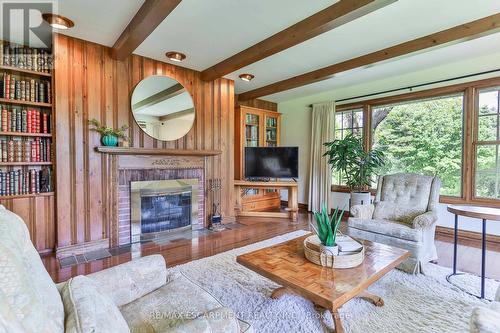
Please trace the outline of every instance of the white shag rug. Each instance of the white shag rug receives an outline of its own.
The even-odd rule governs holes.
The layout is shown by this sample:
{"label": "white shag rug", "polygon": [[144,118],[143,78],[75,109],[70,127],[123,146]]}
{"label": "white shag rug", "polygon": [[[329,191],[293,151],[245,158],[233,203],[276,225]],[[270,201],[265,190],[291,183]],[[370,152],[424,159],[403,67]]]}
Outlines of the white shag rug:
{"label": "white shag rug", "polygon": [[[410,332],[468,332],[469,320],[472,309],[476,306],[486,306],[489,302],[480,300],[463,292],[449,284],[444,278],[451,269],[435,265],[431,265],[428,275],[410,275],[395,269],[370,287],[369,291],[383,298],[385,302],[384,307],[376,307],[370,303],[359,299],[354,299],[345,304],[339,311],[346,332],[395,332],[399,333]],[[306,231],[297,231],[247,246],[167,269],[172,273],[180,271],[220,300],[224,305],[233,309],[239,317],[252,325],[256,333],[273,332],[331,332],[333,328],[332,318],[329,311],[317,312],[311,302],[295,295],[286,295],[276,300],[270,299],[271,291],[280,286],[235,262],[236,256],[248,252],[275,244],[306,234]],[[473,291],[478,291],[479,278],[472,275],[456,277],[456,282]],[[487,280],[487,297],[492,298],[498,285],[497,281]]]}

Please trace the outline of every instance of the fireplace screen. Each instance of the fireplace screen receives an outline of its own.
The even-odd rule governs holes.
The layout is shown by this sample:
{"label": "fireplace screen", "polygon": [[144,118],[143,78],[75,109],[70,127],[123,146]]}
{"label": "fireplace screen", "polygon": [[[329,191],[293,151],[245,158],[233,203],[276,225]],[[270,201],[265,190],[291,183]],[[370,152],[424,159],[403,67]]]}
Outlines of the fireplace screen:
{"label": "fireplace screen", "polygon": [[148,233],[166,231],[179,228],[186,227],[191,225],[191,197],[192,195],[191,188],[183,191],[177,191],[170,193],[141,193],[141,233]]}
{"label": "fireplace screen", "polygon": [[132,242],[137,242],[143,240],[150,240],[161,236],[161,233],[187,229],[192,227],[192,223],[198,219],[198,198],[199,192],[197,179],[179,179],[177,180],[141,181],[131,182],[130,210],[131,222],[131,238]]}

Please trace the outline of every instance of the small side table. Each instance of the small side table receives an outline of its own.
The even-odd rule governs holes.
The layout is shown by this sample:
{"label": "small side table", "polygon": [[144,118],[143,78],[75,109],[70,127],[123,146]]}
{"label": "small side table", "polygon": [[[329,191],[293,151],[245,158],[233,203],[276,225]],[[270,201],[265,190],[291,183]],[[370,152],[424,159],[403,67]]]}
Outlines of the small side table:
{"label": "small side table", "polygon": [[457,261],[458,230],[458,215],[462,216],[480,219],[482,220],[482,246],[481,279],[481,292],[480,296],[474,295],[475,296],[484,299],[485,287],[485,271],[486,249],[486,225],[488,220],[500,221],[500,209],[477,206],[466,206],[450,205],[446,208],[449,212],[455,214],[454,229],[454,244],[453,267],[453,272],[446,277],[447,281],[452,284],[453,284],[450,279],[453,276],[458,275],[456,271]]}

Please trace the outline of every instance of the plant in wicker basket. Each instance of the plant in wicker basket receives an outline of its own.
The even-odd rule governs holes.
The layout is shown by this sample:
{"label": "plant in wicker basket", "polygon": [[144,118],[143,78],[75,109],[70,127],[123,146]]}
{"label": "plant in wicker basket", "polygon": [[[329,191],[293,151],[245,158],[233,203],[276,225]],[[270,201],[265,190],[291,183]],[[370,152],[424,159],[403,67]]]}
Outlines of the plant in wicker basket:
{"label": "plant in wicker basket", "polygon": [[320,241],[322,246],[322,250],[326,251],[333,252],[334,255],[338,254],[338,250],[336,242],[337,233],[344,211],[345,210],[340,211],[337,207],[331,217],[328,214],[327,210],[326,203],[323,203],[322,208],[320,212],[316,211],[313,212],[316,221],[317,227],[311,224],[312,227],[315,231]]}

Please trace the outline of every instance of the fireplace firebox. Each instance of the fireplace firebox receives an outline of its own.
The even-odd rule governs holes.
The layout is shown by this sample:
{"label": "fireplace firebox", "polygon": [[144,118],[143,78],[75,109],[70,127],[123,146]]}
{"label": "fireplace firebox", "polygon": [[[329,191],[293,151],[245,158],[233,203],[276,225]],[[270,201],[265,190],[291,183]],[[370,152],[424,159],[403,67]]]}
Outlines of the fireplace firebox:
{"label": "fireplace firebox", "polygon": [[197,185],[199,180],[195,179],[183,179],[177,180],[141,181],[131,182],[131,234],[132,242],[154,239],[160,237],[163,233],[190,229],[193,220],[198,218]]}

